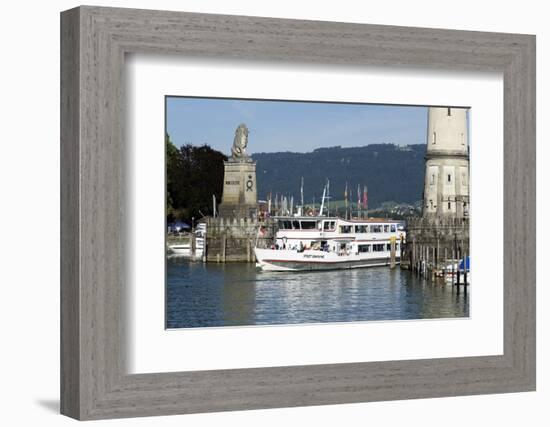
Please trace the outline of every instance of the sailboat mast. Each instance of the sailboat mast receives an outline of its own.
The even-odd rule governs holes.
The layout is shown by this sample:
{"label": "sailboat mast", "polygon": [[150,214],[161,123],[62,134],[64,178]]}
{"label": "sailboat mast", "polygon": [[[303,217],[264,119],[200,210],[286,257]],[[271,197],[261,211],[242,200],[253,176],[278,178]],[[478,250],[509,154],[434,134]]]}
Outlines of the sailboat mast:
{"label": "sailboat mast", "polygon": [[327,187],[325,186],[323,190],[322,199],[319,214],[321,216],[323,216],[323,212],[324,206],[325,196]]}

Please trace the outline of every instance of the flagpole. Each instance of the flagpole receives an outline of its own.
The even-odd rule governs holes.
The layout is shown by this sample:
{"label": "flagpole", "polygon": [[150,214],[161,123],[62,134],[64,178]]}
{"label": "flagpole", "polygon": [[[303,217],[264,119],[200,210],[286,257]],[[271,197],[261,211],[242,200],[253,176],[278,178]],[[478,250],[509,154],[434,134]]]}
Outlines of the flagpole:
{"label": "flagpole", "polygon": [[346,180],[346,185],[344,194],[345,202],[345,219],[348,219],[348,184]]}
{"label": "flagpole", "polygon": [[363,203],[365,211],[365,215],[368,220],[368,190],[367,185],[364,186]]}

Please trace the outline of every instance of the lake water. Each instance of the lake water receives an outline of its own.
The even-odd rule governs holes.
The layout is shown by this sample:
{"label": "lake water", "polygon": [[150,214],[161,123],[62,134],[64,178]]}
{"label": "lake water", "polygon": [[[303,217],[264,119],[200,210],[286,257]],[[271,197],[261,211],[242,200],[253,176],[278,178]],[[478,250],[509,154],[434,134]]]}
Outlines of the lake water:
{"label": "lake water", "polygon": [[228,326],[338,322],[469,317],[469,294],[448,284],[423,280],[400,268],[376,267],[362,269],[296,273],[274,272],[258,272],[253,264],[239,263],[222,264],[191,262],[184,258],[170,258],[167,262],[166,314],[167,328],[213,327]]}

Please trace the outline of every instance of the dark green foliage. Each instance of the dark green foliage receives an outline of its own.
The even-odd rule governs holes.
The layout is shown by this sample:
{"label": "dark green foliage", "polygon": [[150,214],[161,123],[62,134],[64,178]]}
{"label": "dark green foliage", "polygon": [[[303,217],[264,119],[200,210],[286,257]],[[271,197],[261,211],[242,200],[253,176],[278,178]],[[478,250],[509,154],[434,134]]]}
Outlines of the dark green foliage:
{"label": "dark green foliage", "polygon": [[[335,209],[339,202],[342,208],[346,180],[349,186],[350,202],[357,202],[357,185],[361,185],[361,196],[365,183],[368,187],[369,211],[381,207],[382,203],[392,200],[397,204],[413,204],[422,198],[424,175],[425,144],[411,145],[402,147],[391,144],[377,144],[360,147],[344,148],[339,147],[321,148],[308,153],[277,152],[273,153],[259,153],[252,155],[257,164],[258,198],[263,199],[270,192],[294,197],[295,205],[300,203],[300,177],[304,176],[304,200],[310,205],[314,196],[318,206],[326,180],[330,179],[330,191]],[[211,148],[207,145],[195,146],[187,144],[178,149],[166,135],[166,149],[167,215],[168,221],[179,220],[190,221],[193,216],[197,219],[212,214],[212,193],[216,196],[217,202],[221,203],[224,170],[223,163],[227,158],[224,154]],[[390,212],[395,217],[397,212]]]}
{"label": "dark green foliage", "polygon": [[166,136],[166,178],[167,192],[166,197],[168,222],[176,219],[189,221],[193,217],[198,219],[205,215],[212,215],[212,195],[214,194],[219,204],[222,194],[224,169],[223,162],[228,158],[222,153],[214,150],[207,145],[198,146],[184,145],[178,149]]}
{"label": "dark green foliage", "polygon": [[295,201],[300,200],[300,179],[304,176],[304,198],[306,203],[311,203],[313,197],[319,202],[327,177],[330,181],[330,192],[334,200],[343,200],[346,182],[348,182],[351,202],[357,200],[357,185],[361,185],[361,193],[365,183],[368,187],[369,208],[374,208],[389,200],[393,200],[402,203],[414,203],[422,198],[425,163],[425,144],[410,145],[404,147],[391,144],[374,144],[369,146],[346,148],[339,147],[322,148],[306,153],[279,152],[275,153],[257,153],[252,156],[257,163],[258,198],[265,198],[269,192],[294,196]]}

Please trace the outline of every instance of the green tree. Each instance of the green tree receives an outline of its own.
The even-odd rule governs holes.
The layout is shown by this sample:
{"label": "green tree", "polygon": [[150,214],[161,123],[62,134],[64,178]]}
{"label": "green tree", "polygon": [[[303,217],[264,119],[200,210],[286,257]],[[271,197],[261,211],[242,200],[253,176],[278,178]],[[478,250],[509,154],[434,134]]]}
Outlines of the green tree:
{"label": "green tree", "polygon": [[[173,203],[172,198],[170,192],[171,184],[171,180],[173,175],[170,171],[172,172],[177,162],[178,152],[177,148],[171,141],[170,137],[167,133],[165,136],[166,154],[165,164],[166,170],[166,210],[168,215],[173,215]],[[174,217],[170,219],[173,221]]]}
{"label": "green tree", "polygon": [[167,216],[168,222],[177,219],[189,221],[192,217],[199,218],[203,215],[212,215],[212,195],[215,195],[217,200],[221,200],[223,185],[224,168],[223,163],[227,158],[224,154],[211,148],[207,145],[195,146],[188,144],[184,145],[178,149],[167,135],[166,140],[166,180],[167,190],[166,194]]}

